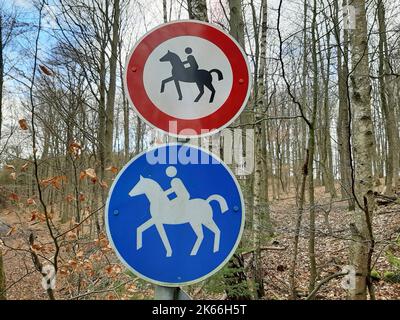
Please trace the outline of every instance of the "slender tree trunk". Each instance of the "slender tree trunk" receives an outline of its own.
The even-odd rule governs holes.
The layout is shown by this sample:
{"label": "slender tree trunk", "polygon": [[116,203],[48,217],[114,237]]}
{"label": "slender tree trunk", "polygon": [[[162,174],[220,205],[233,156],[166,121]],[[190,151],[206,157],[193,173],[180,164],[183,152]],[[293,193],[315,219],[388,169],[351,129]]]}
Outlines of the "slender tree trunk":
{"label": "slender tree trunk", "polygon": [[[303,0],[303,45],[302,44],[303,50],[302,73],[302,106],[305,113],[306,114],[307,107],[308,103],[307,98],[307,83],[308,65],[307,61],[308,47],[307,31],[308,5],[308,0]],[[301,156],[300,160],[305,158],[306,143],[307,131],[307,126],[305,121],[301,121],[300,128],[301,126],[301,151],[300,149]]]}
{"label": "slender tree trunk", "polygon": [[[122,84],[121,88],[122,93],[123,113],[123,120],[124,126],[123,124],[124,138],[124,150],[125,162],[129,161],[130,155],[129,151],[130,149],[130,141],[129,128],[130,124],[129,115],[129,104],[126,95],[125,87]],[[122,55],[122,43],[120,40],[119,47],[119,59],[120,79],[121,83],[123,83],[123,76]]]}
{"label": "slender tree trunk", "polygon": [[[352,212],[355,208],[355,203],[352,194],[351,187],[351,183],[350,148],[350,135],[348,89],[348,77],[349,71],[348,64],[349,60],[348,55],[348,31],[344,29],[344,41],[343,50],[341,47],[341,42],[339,22],[339,7],[338,0],[334,0],[334,27],[337,46],[338,83],[339,109],[337,124],[338,148],[339,160],[341,191],[342,199],[348,199],[348,210]],[[343,0],[343,7],[347,6],[347,0]]]}
{"label": "slender tree trunk", "polygon": [[332,198],[335,198],[337,196],[336,191],[334,184],[333,164],[332,155],[331,134],[330,125],[329,96],[330,71],[331,57],[331,47],[329,26],[327,23],[326,28],[327,36],[327,43],[326,68],[324,67],[322,51],[320,45],[319,47],[321,64],[321,74],[324,81],[324,103],[322,115],[323,123],[323,127],[320,131],[321,135],[321,143],[320,147],[321,160],[323,175],[323,179],[325,188],[325,192],[329,192]]}
{"label": "slender tree trunk", "polygon": [[351,252],[351,264],[355,269],[355,287],[349,289],[349,296],[351,299],[362,300],[367,298],[367,285],[369,277],[369,268],[371,255],[372,237],[372,230],[371,223],[374,208],[372,194],[373,181],[372,170],[372,153],[374,146],[373,129],[371,112],[370,93],[371,86],[369,76],[368,45],[367,22],[366,13],[365,0],[353,0],[352,4],[355,8],[355,13],[356,19],[351,41],[352,47],[352,62],[353,72],[351,77],[353,90],[352,97],[354,141],[355,183],[354,182],[358,205],[354,214],[354,221],[351,226],[353,241]]}
{"label": "slender tree trunk", "polygon": [[3,95],[4,75],[4,67],[3,46],[3,18],[1,13],[0,16],[0,141],[1,143],[2,133],[3,113]]}
{"label": "slender tree trunk", "polygon": [[255,117],[256,123],[254,127],[255,147],[255,161],[253,187],[253,245],[255,249],[254,254],[256,293],[258,298],[262,298],[265,294],[262,263],[261,256],[261,243],[264,232],[265,216],[269,215],[268,208],[268,204],[264,196],[262,188],[263,184],[262,185],[263,162],[262,158],[263,152],[262,148],[263,144],[263,125],[261,120],[264,108],[265,108],[265,90],[264,79],[266,64],[266,44],[267,22],[267,0],[263,0],[261,5],[262,9],[261,37],[260,40],[260,59],[257,83],[258,91],[257,89]]}
{"label": "slender tree trunk", "polygon": [[[163,19],[164,23],[167,23],[168,21],[167,3],[167,0],[163,0]],[[190,0],[189,1],[190,3]]]}
{"label": "slender tree trunk", "polygon": [[0,247],[0,300],[6,300],[6,287],[5,274],[4,269],[2,251]]}
{"label": "slender tree trunk", "polygon": [[118,59],[119,43],[120,19],[120,0],[113,0],[113,20],[111,40],[111,55],[109,61],[109,86],[107,94],[106,111],[105,139],[104,141],[105,147],[105,165],[107,166],[112,163],[113,137],[114,125],[114,116],[115,104],[116,90],[117,68]]}
{"label": "slender tree trunk", "polygon": [[398,130],[394,109],[393,92],[393,88],[390,84],[390,76],[388,75],[391,71],[389,62],[387,40],[386,32],[385,9],[383,0],[378,0],[378,11],[379,33],[379,84],[382,112],[386,123],[385,128],[387,140],[387,148],[385,148],[387,154],[386,187],[386,194],[393,194],[394,190],[398,183],[399,161],[399,151],[400,153]]}
{"label": "slender tree trunk", "polygon": [[[243,261],[243,257],[240,253],[236,253],[234,257],[229,260],[228,265],[230,268],[238,270],[233,274],[225,277],[225,282],[228,287],[235,283],[235,287],[239,286],[243,289],[238,293],[227,292],[229,300],[236,299],[246,300],[251,299],[251,292],[248,287],[247,278],[243,268],[238,268],[240,265],[239,261]],[[230,17],[229,18],[230,33],[238,42],[240,46],[244,49],[244,23],[242,13],[242,0],[228,0]],[[248,105],[242,113],[239,118],[239,123],[250,123],[251,116],[248,110]],[[246,137],[243,132],[242,139],[242,150],[245,150]],[[245,187],[249,185],[248,179],[246,179]],[[234,152],[237,152],[237,146],[234,146]],[[251,197],[246,200],[251,203]],[[247,210],[250,211],[250,216],[252,210]],[[245,128],[241,127],[243,131]]]}
{"label": "slender tree trunk", "polygon": [[308,174],[309,151],[306,150],[304,163],[302,169],[302,177],[299,195],[297,200],[298,204],[296,221],[295,230],[295,234],[293,242],[293,252],[291,261],[290,272],[290,276],[289,281],[291,293],[291,299],[297,299],[296,280],[295,275],[297,263],[298,251],[298,246],[300,233],[300,229],[303,215],[305,198],[305,192],[306,182]]}
{"label": "slender tree trunk", "polygon": [[318,73],[317,50],[317,40],[316,36],[317,20],[317,1],[314,0],[313,5],[313,16],[311,29],[312,33],[312,54],[313,76],[313,103],[311,123],[309,127],[309,139],[308,143],[309,155],[308,171],[309,175],[309,184],[308,189],[310,213],[309,228],[310,233],[309,238],[308,250],[310,262],[310,270],[309,291],[311,292],[314,288],[317,275],[316,268],[315,245],[315,211],[314,188],[314,168],[313,164],[315,151],[315,129],[319,92]]}

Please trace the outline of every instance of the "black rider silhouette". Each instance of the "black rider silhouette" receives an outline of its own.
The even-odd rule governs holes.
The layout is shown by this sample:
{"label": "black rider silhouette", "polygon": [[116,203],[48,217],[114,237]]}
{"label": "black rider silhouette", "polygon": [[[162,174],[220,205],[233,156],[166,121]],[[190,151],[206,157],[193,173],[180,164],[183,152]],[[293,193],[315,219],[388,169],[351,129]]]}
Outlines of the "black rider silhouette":
{"label": "black rider silhouette", "polygon": [[185,49],[185,53],[188,54],[187,61],[184,61],[183,64],[185,65],[189,64],[189,67],[186,69],[189,69],[193,73],[197,71],[199,67],[196,60],[192,54],[191,56],[192,50],[190,47],[188,47]]}
{"label": "black rider silhouette", "polygon": [[[221,71],[217,69],[213,69],[209,71],[203,69],[199,69],[197,62],[193,55],[191,55],[192,51],[191,47],[187,47],[184,52],[188,54],[187,61],[183,62],[177,54],[169,50],[164,56],[160,58],[159,62],[169,62],[172,67],[171,73],[172,73],[171,77],[162,80],[160,93],[164,93],[165,85],[173,80],[178,94],[178,100],[182,100],[182,93],[179,81],[185,82],[194,83],[198,86],[199,92],[198,96],[195,98],[194,102],[198,102],[204,93],[204,87],[207,87],[211,92],[209,103],[213,102],[216,91],[212,83],[213,79],[211,74],[216,73],[219,81],[224,79]],[[188,64],[188,69],[184,66]]]}

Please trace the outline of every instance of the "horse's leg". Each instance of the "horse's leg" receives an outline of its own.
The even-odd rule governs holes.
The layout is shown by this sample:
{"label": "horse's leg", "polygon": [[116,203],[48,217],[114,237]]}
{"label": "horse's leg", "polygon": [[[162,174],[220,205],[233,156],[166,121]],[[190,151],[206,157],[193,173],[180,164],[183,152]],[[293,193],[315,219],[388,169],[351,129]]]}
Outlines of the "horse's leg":
{"label": "horse's leg", "polygon": [[201,98],[204,93],[204,84],[200,83],[196,82],[198,83],[196,83],[200,92],[199,94],[194,101],[194,102],[198,102],[200,98]]}
{"label": "horse's leg", "polygon": [[162,224],[161,223],[157,223],[155,224],[164,246],[166,250],[166,256],[169,257],[172,255],[172,249],[164,228]]}
{"label": "horse's leg", "polygon": [[215,94],[216,92],[214,87],[213,86],[211,82],[207,83],[205,83],[206,87],[211,91],[211,96],[209,102],[210,103],[212,103],[214,99]]}
{"label": "horse's leg", "polygon": [[144,223],[137,228],[137,244],[136,249],[139,250],[142,246],[142,235],[144,231],[151,227],[154,223],[152,219],[150,219]]}
{"label": "horse's leg", "polygon": [[178,94],[178,99],[181,100],[182,100],[182,94],[179,82],[178,80],[174,79],[175,84]]}
{"label": "horse's leg", "polygon": [[214,244],[213,251],[214,253],[219,251],[220,237],[220,230],[213,220],[212,219],[203,224],[214,233]]}
{"label": "horse's leg", "polygon": [[190,223],[195,233],[196,233],[197,239],[194,245],[190,254],[191,256],[196,255],[198,251],[204,237],[203,233],[202,226],[201,224],[194,224]]}
{"label": "horse's leg", "polygon": [[173,80],[174,79],[173,77],[169,77],[169,78],[162,80],[161,89],[160,93],[163,93],[165,88],[165,84]]}

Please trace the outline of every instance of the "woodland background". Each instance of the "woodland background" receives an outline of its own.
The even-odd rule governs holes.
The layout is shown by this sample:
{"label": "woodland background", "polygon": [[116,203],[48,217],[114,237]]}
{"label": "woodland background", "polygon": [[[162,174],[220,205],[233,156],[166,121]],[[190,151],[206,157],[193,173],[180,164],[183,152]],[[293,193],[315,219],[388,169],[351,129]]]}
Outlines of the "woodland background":
{"label": "woodland background", "polygon": [[[184,289],[196,299],[398,299],[400,295],[400,150],[399,139],[400,105],[400,9],[396,0],[99,0],[13,0],[0,3],[0,299],[152,299],[153,287],[132,275],[119,263],[105,236],[103,216],[108,189],[120,168],[132,157],[155,143],[151,129],[136,116],[128,103],[121,79],[127,55],[140,36],[160,23],[187,18],[208,21],[226,30],[244,47],[252,69],[253,85],[250,100],[240,118],[230,128],[254,129],[255,164],[252,174],[238,177],[245,196],[247,215],[246,228],[240,247],[225,268],[212,278]],[[56,286],[45,291],[40,284],[49,264],[55,268]],[[353,266],[356,273],[354,287],[346,285],[347,265]]]}

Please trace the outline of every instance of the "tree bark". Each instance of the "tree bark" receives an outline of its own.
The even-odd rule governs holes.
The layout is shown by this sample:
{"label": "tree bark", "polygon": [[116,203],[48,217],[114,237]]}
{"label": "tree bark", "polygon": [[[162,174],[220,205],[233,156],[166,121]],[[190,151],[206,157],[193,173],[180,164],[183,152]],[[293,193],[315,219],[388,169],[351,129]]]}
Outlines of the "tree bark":
{"label": "tree bark", "polygon": [[265,106],[265,90],[264,79],[266,64],[266,44],[267,22],[267,0],[263,0],[261,5],[262,9],[261,37],[260,40],[260,59],[257,83],[258,91],[257,89],[255,116],[254,134],[255,144],[255,159],[253,183],[253,247],[255,248],[254,255],[254,267],[256,290],[257,298],[262,298],[265,294],[263,276],[263,272],[260,247],[264,232],[264,228],[267,216],[269,216],[269,207],[268,202],[265,198],[262,188],[263,158],[263,152],[262,148],[263,144],[263,124],[261,120]]}
{"label": "tree bark", "polygon": [[3,95],[4,75],[4,68],[3,47],[3,17],[1,13],[0,16],[0,141],[1,143],[2,133],[3,113]]}
{"label": "tree bark", "polygon": [[368,271],[372,231],[370,229],[373,212],[373,200],[371,195],[373,186],[372,165],[372,151],[374,147],[373,129],[371,113],[370,90],[371,90],[369,74],[368,47],[367,21],[366,14],[365,0],[353,0],[352,4],[355,8],[355,28],[352,32],[351,42],[352,46],[351,55],[353,71],[351,78],[353,91],[351,100],[353,112],[354,160],[355,165],[354,170],[354,175],[355,179],[354,183],[357,200],[357,207],[355,211],[351,227],[353,240],[351,251],[351,263],[354,267],[356,276],[355,283],[355,287],[349,289],[349,299],[362,300],[367,299],[367,280],[369,276],[369,269]]}
{"label": "tree bark", "polygon": [[311,30],[312,32],[312,54],[313,76],[313,103],[311,120],[311,124],[309,127],[309,139],[308,143],[309,155],[308,169],[309,177],[309,181],[308,189],[310,213],[309,228],[309,236],[308,251],[310,263],[310,268],[309,291],[311,292],[314,288],[317,275],[316,270],[315,243],[315,211],[314,188],[314,167],[313,165],[315,149],[315,129],[319,91],[318,72],[317,51],[317,40],[316,36],[317,20],[317,2],[314,0],[313,5],[313,14]]}
{"label": "tree bark", "polygon": [[0,300],[6,300],[6,287],[5,274],[4,269],[2,251],[0,247]]}
{"label": "tree bark", "polygon": [[111,55],[109,61],[109,86],[107,94],[106,110],[105,137],[104,143],[105,147],[105,165],[107,166],[112,163],[113,137],[114,125],[114,113],[115,107],[116,85],[117,71],[118,55],[119,47],[120,15],[120,0],[113,0],[113,20],[111,40]]}
{"label": "tree bark", "polygon": [[390,69],[386,31],[385,10],[383,0],[379,0],[378,5],[379,42],[379,86],[382,112],[386,123],[385,129],[387,140],[387,146],[386,151],[387,155],[386,164],[386,189],[385,193],[389,195],[393,194],[394,190],[398,184],[399,160],[399,142],[398,129],[394,109],[393,88],[390,83]]}
{"label": "tree bark", "polygon": [[[349,61],[348,54],[348,31],[344,29],[344,41],[343,50],[341,47],[341,39],[339,21],[339,7],[338,0],[334,0],[334,28],[337,47],[338,82],[339,108],[337,124],[338,147],[341,190],[342,199],[348,199],[348,210],[352,212],[355,208],[355,203],[352,196],[351,185],[351,175],[352,175],[350,163],[350,126],[349,121],[348,79],[349,69],[348,65]],[[343,7],[347,6],[347,0],[343,0]]]}
{"label": "tree bark", "polygon": [[[247,277],[243,269],[239,269],[238,268],[238,261],[242,261],[243,257],[241,253],[238,253],[228,261],[229,268],[231,268],[238,269],[237,272],[231,275],[225,277],[225,282],[228,287],[233,283],[237,286],[239,286],[244,289],[240,291],[240,294],[233,295],[227,292],[229,300],[247,300],[251,299],[251,292],[248,287]],[[229,17],[230,33],[238,42],[244,51],[244,24],[242,12],[242,0],[228,0],[229,6]],[[250,123],[250,114],[248,110],[248,105],[242,113],[239,118],[239,123]],[[242,139],[242,150],[245,150],[246,137],[243,132]],[[234,146],[234,152],[238,152],[237,146]],[[246,179],[246,187],[248,184],[248,179]],[[241,130],[244,130],[243,126]]]}

